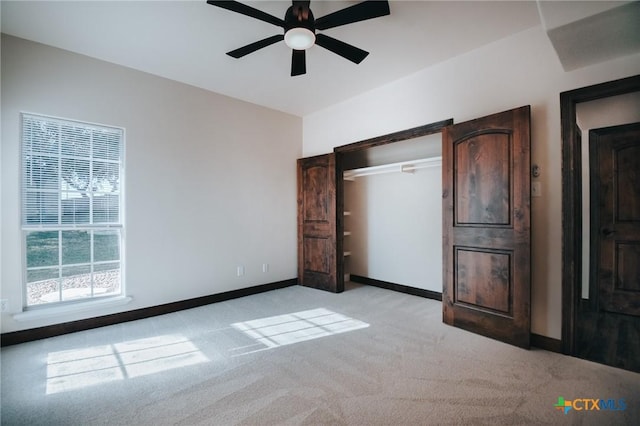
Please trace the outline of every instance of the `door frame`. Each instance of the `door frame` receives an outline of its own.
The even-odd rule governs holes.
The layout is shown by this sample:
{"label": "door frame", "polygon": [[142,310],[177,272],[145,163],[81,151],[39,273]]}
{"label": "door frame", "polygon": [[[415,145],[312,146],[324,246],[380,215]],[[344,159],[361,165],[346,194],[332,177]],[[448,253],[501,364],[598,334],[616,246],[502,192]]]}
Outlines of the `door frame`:
{"label": "door frame", "polygon": [[336,232],[337,272],[338,287],[344,289],[344,181],[343,176],[344,170],[343,156],[347,153],[363,152],[370,148],[402,141],[429,135],[439,133],[446,127],[454,123],[452,118],[444,120],[368,139],[340,146],[334,148],[335,157],[336,205]]}
{"label": "door frame", "polygon": [[586,102],[640,91],[640,74],[629,77],[560,93],[562,152],[562,306],[562,353],[569,355],[574,355],[576,351],[575,344],[575,333],[578,309],[581,298],[582,258],[582,197],[581,193],[582,183],[581,145],[577,128],[576,107],[578,103]]}

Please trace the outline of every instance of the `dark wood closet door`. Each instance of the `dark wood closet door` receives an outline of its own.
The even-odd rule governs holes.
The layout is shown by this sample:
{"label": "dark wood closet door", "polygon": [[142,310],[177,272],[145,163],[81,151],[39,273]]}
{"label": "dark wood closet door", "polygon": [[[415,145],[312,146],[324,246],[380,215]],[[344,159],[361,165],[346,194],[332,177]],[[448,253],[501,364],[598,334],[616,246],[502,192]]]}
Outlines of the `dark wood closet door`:
{"label": "dark wood closet door", "polygon": [[583,299],[578,313],[576,355],[593,361],[640,372],[640,123],[599,129],[590,131],[590,161],[591,259],[592,271],[590,275],[589,300]]}
{"label": "dark wood closet door", "polygon": [[446,127],[443,136],[443,321],[448,324],[525,348],[530,344],[530,106],[525,107]]}
{"label": "dark wood closet door", "polygon": [[341,292],[344,288],[339,288],[337,276],[336,217],[336,190],[335,155],[332,153],[298,160],[298,279],[300,285],[335,292]]}

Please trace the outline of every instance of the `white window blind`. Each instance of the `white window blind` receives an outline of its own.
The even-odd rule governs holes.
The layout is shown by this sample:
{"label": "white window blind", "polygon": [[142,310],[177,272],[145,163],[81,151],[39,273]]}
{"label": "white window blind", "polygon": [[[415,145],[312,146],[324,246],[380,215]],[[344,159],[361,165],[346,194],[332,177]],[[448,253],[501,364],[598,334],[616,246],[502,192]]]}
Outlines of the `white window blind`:
{"label": "white window blind", "polygon": [[117,128],[29,114],[22,114],[22,225],[26,256],[25,260],[26,306],[60,302],[121,293],[122,211],[122,189],[124,130]]}

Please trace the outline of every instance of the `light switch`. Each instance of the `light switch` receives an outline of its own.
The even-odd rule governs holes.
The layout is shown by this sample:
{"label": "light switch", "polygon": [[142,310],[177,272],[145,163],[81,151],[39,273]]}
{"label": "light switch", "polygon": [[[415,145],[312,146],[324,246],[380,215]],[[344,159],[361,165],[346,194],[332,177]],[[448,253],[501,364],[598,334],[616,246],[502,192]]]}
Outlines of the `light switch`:
{"label": "light switch", "polygon": [[531,188],[531,196],[534,197],[541,197],[542,194],[540,193],[542,192],[541,187],[541,183],[539,182],[533,182]]}

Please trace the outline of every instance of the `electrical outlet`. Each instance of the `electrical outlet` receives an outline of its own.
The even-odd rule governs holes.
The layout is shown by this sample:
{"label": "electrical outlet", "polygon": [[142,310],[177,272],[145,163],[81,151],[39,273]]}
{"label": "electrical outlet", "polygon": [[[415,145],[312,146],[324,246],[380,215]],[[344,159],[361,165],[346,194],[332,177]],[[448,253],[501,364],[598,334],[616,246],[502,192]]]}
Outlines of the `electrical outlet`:
{"label": "electrical outlet", "polygon": [[0,311],[2,312],[6,312],[8,309],[8,299],[1,299],[0,302]]}
{"label": "electrical outlet", "polygon": [[265,273],[269,272],[269,265],[268,263],[264,263],[262,266],[262,272]]}

